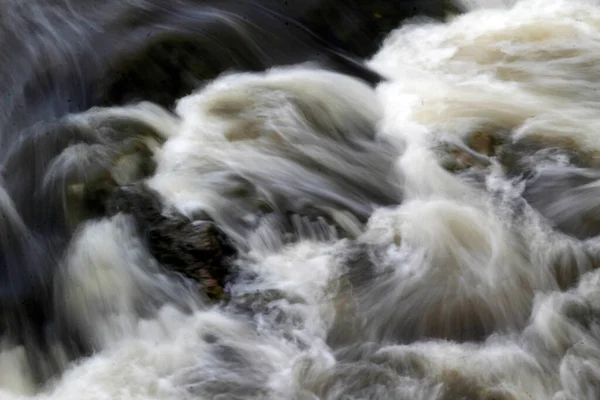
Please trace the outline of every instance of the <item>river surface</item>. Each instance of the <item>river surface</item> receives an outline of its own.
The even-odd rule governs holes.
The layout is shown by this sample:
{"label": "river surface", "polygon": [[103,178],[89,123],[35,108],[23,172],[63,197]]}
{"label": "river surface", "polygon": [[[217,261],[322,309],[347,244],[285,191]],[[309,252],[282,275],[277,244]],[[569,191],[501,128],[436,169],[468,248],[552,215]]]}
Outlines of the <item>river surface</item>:
{"label": "river surface", "polygon": [[[207,5],[199,1],[25,2],[6,0],[2,16],[0,143],[0,400],[385,399],[596,400],[600,394],[600,222],[600,3],[590,0],[465,0],[444,12],[425,1],[417,19],[397,19],[397,28],[384,35],[353,14],[326,33],[327,18],[309,28],[328,38],[324,42],[302,27],[317,2],[268,3],[224,2]],[[211,218],[237,248],[236,275],[225,287],[227,301],[208,300],[195,283],[163,267],[149,252],[128,214],[103,215],[78,197],[81,192],[108,183],[119,186],[141,183],[161,196],[165,213],[176,212],[193,220]],[[368,18],[388,18],[375,1]],[[375,30],[351,30],[363,22]],[[148,50],[151,37],[162,43]]]}

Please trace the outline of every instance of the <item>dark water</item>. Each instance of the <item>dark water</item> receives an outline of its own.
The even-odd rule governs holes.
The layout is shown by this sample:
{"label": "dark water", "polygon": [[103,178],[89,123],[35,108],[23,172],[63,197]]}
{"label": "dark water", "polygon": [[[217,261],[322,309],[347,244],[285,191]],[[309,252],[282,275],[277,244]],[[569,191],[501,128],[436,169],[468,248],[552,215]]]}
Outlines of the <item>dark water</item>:
{"label": "dark water", "polygon": [[[100,105],[114,105],[142,99],[168,106],[203,82],[229,70],[261,70],[270,66],[312,61],[323,62],[333,68],[358,69],[349,59],[361,65],[360,59],[374,52],[387,32],[398,25],[403,19],[419,15],[442,17],[448,7],[438,1],[351,2],[293,1],[127,1],[114,3],[53,1],[22,3],[14,1],[3,4],[2,27],[3,74],[5,78],[1,124],[18,130],[29,125]],[[372,81],[368,71],[355,72]]]}

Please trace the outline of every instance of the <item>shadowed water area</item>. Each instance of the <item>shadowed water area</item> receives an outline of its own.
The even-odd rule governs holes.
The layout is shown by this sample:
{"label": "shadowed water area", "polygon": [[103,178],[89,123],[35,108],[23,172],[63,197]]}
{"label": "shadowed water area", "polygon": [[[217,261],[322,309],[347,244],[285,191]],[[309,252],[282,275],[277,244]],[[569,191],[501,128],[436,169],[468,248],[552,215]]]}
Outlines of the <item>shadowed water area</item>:
{"label": "shadowed water area", "polygon": [[2,89],[0,96],[0,400],[353,399],[597,400],[600,396],[600,143],[597,131],[600,121],[600,3],[593,0],[334,1],[324,0],[234,0],[6,1],[0,5],[0,41]]}

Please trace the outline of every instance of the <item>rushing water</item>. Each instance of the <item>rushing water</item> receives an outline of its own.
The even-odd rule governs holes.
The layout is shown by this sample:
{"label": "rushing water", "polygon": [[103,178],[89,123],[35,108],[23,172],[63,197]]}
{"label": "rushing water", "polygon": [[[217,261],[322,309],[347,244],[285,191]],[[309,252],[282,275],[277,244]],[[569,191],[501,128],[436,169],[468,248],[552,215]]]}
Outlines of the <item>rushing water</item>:
{"label": "rushing water", "polygon": [[[4,91],[0,113],[2,184],[0,191],[1,298],[0,399],[46,399],[220,399],[514,399],[597,400],[600,395],[600,211],[600,4],[592,0],[462,1],[465,12],[442,21],[412,19],[391,33],[364,66],[343,52],[307,42],[312,36],[297,26],[267,35],[242,13],[260,8],[194,8],[184,2],[148,2],[142,13],[157,24],[135,26],[136,15],[120,14],[128,30],[108,3],[46,3],[28,8],[23,2],[6,2],[3,19]],[[237,247],[236,277],[226,287],[230,300],[214,303],[201,296],[195,284],[164,268],[150,254],[129,215],[108,216],[86,204],[87,191],[141,182],[161,195],[167,213],[174,209],[192,220],[208,215]],[[216,54],[202,81],[184,74],[133,94],[119,92],[127,80],[119,80],[117,57],[142,46],[147,35],[173,33],[200,36],[200,48]],[[206,27],[248,39],[218,42]],[[17,28],[34,32],[24,48]],[[261,22],[285,21],[283,15],[266,13]],[[183,96],[172,108],[168,96]]]}

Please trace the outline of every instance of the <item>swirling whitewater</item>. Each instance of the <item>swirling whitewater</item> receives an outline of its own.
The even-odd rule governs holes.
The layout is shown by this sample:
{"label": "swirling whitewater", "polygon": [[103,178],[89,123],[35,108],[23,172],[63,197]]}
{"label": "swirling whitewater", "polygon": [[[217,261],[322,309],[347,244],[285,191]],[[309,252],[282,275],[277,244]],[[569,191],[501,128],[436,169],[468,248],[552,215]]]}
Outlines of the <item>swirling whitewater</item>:
{"label": "swirling whitewater", "polygon": [[[66,294],[60,310],[82,327],[96,349],[91,357],[63,363],[64,372],[41,387],[35,385],[24,349],[5,345],[0,355],[0,399],[132,399],[599,399],[600,391],[600,242],[593,235],[568,235],[559,225],[579,229],[581,214],[599,209],[600,189],[592,166],[577,165],[554,144],[595,156],[600,149],[600,5],[591,1],[546,0],[513,2],[464,2],[471,11],[442,23],[420,22],[406,24],[390,34],[368,65],[389,80],[374,89],[356,79],[306,65],[222,77],[177,102],[176,118],[151,105],[93,111],[95,116],[131,112],[166,138],[165,145],[154,147],[158,168],[146,182],[163,196],[168,204],[186,215],[208,214],[230,236],[242,253],[237,263],[243,274],[228,289],[233,299],[229,304],[211,304],[199,296],[193,284],[163,272],[136,238],[131,221],[123,215],[87,222],[72,239],[56,280]],[[495,154],[473,154],[478,164],[458,171],[444,168],[445,145],[464,149],[473,133],[500,134],[510,143],[533,138],[552,150],[528,155],[529,175],[507,172]],[[592,176],[589,183],[574,188],[565,176],[582,171]],[[283,229],[285,216],[291,214],[291,229]],[[87,113],[72,118],[86,122]],[[0,197],[7,208],[11,200]]]}

